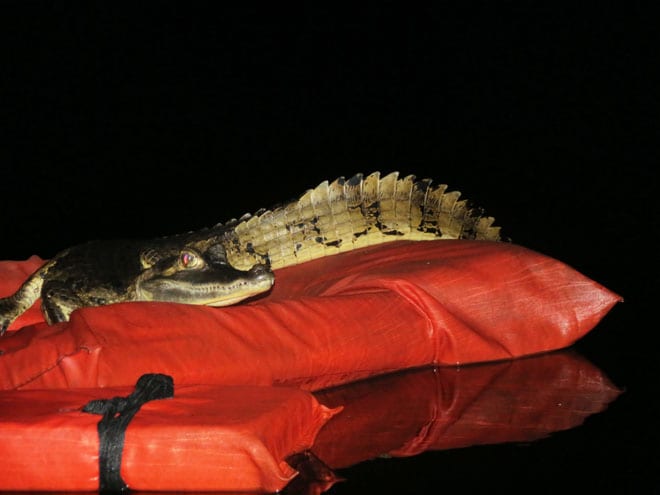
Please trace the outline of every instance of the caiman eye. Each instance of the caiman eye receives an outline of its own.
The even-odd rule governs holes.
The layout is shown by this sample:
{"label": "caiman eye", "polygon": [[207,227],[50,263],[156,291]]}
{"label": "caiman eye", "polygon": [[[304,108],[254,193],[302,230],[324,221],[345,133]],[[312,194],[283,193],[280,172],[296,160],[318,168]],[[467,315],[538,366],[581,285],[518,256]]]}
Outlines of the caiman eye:
{"label": "caiman eye", "polygon": [[192,269],[202,267],[203,263],[202,259],[196,254],[189,251],[183,251],[180,256],[180,263],[183,268]]}

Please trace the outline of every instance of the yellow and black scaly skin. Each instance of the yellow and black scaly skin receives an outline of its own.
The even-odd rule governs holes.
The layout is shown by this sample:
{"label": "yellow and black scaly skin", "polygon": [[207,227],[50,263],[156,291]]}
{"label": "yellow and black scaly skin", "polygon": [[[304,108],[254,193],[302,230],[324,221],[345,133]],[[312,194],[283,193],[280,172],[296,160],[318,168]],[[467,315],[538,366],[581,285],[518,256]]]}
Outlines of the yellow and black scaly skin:
{"label": "yellow and black scaly skin", "polygon": [[220,306],[230,305],[270,289],[275,279],[271,270],[373,245],[399,240],[469,239],[500,241],[500,228],[493,226],[493,217],[484,216],[481,209],[472,207],[457,191],[448,192],[446,185],[433,186],[430,179],[416,180],[414,176],[400,178],[397,172],[382,177],[376,172],[366,176],[358,174],[347,180],[341,177],[330,183],[326,181],[305,193],[297,200],[272,210],[263,210],[211,228],[185,234],[143,241],[95,241],[64,250],[38,270],[11,296],[0,300],[0,334],[38,299],[42,299],[42,310],[48,323],[66,321],[74,309],[128,301],[163,301]]}
{"label": "yellow and black scaly skin", "polygon": [[94,241],[67,249],[59,253],[31,276],[15,294],[0,300],[0,335],[5,332],[10,323],[41,297],[44,318],[50,324],[68,320],[72,311],[81,307],[96,306],[129,301],[165,301],[195,304],[226,305],[267,290],[273,285],[273,275],[265,265],[259,265],[247,270],[237,270],[228,263],[222,243],[211,243],[201,235],[204,231],[144,241],[132,240]]}

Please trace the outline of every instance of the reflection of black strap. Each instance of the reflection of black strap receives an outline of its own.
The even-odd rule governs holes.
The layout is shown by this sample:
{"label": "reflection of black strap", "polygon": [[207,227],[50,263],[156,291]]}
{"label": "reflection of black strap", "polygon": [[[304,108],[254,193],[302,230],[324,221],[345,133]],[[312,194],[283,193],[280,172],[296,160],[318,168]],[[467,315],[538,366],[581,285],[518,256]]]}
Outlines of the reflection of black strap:
{"label": "reflection of black strap", "polygon": [[173,397],[174,391],[173,380],[170,376],[159,374],[145,374],[139,378],[133,393],[126,397],[117,397],[110,399],[93,400],[86,404],[82,411],[90,413],[103,415],[97,426],[100,444],[99,453],[99,492],[121,492],[129,489],[121,477],[120,470],[126,430],[129,423],[144,403],[154,400]]}

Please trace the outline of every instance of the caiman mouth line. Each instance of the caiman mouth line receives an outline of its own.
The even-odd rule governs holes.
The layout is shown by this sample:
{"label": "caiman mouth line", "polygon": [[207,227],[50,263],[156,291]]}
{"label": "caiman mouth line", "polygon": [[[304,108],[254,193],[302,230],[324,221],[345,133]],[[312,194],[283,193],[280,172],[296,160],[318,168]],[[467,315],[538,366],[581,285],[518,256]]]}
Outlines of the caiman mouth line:
{"label": "caiman mouth line", "polygon": [[182,289],[191,294],[207,293],[211,292],[216,293],[220,293],[229,291],[233,292],[239,290],[244,290],[252,288],[260,289],[264,287],[270,287],[270,282],[266,283],[260,282],[257,283],[249,281],[236,282],[230,285],[211,283],[202,285],[188,284],[183,284],[170,281],[163,281],[162,286],[169,286]]}
{"label": "caiman mouth line", "polygon": [[258,280],[239,280],[228,284],[216,283],[206,283],[196,284],[164,279],[155,281],[154,287],[150,289],[142,287],[140,292],[150,295],[152,300],[160,300],[162,295],[167,294],[167,300],[193,304],[213,306],[219,307],[233,304],[252,296],[265,292],[273,286],[274,277],[262,277]]}

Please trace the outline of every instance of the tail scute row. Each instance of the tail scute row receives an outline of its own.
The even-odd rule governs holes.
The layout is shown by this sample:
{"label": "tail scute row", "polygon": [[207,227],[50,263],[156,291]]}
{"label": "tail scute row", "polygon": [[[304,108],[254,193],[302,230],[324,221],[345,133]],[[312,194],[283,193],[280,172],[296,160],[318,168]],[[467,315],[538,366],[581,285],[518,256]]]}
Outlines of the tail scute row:
{"label": "tail scute row", "polygon": [[247,269],[257,263],[267,262],[275,269],[371,245],[398,240],[472,239],[500,241],[500,228],[493,226],[494,218],[483,215],[483,210],[471,206],[469,201],[460,198],[459,191],[448,191],[445,184],[433,185],[430,179],[417,180],[411,175],[401,178],[397,171],[381,177],[378,171],[365,177],[359,173],[347,180],[341,177],[331,182],[325,181],[304,193],[298,200],[277,208],[242,217],[226,235],[225,244],[230,262],[237,268]]}

